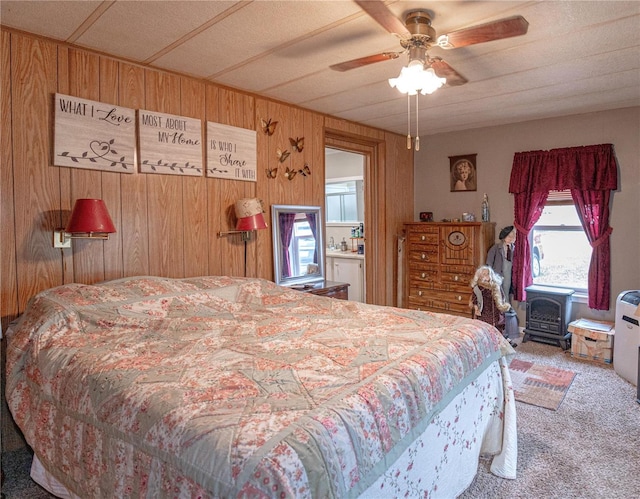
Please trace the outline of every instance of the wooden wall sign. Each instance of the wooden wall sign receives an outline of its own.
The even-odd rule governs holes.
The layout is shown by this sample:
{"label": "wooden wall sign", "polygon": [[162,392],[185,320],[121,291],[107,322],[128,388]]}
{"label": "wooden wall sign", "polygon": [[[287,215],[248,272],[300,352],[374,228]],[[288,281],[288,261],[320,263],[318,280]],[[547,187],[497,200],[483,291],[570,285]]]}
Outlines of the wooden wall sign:
{"label": "wooden wall sign", "polygon": [[139,110],[138,117],[140,148],[140,172],[145,173],[172,174],[177,175],[202,176],[202,149],[201,120],[185,117]]}
{"label": "wooden wall sign", "polygon": [[206,176],[256,182],[257,160],[256,131],[207,121],[207,165]]}
{"label": "wooden wall sign", "polygon": [[60,166],[128,173],[135,173],[135,110],[56,93],[55,98],[55,113],[53,165]]}

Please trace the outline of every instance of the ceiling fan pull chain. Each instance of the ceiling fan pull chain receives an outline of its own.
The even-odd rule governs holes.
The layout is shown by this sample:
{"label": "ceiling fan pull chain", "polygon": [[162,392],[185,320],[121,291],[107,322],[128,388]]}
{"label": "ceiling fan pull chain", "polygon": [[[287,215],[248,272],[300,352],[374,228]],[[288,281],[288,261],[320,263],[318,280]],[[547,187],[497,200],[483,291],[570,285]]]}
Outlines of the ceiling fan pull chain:
{"label": "ceiling fan pull chain", "polygon": [[416,130],[415,147],[415,151],[419,151],[420,146],[419,141],[419,93],[416,93]]}
{"label": "ceiling fan pull chain", "polygon": [[407,145],[407,149],[411,149],[412,146],[410,128],[410,97],[408,93],[407,94],[407,118],[408,124]]}

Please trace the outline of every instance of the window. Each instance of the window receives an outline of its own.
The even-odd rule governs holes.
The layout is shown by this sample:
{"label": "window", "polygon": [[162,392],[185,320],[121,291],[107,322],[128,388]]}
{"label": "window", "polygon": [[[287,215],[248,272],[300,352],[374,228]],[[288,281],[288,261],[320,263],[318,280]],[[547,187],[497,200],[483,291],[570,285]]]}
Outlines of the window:
{"label": "window", "polygon": [[359,207],[360,202],[358,193],[362,193],[362,180],[346,180],[348,181],[326,182],[326,202],[327,222],[357,222],[362,220]]}
{"label": "window", "polygon": [[532,271],[534,284],[563,287],[587,292],[588,274],[592,250],[580,221],[569,191],[550,192],[550,194],[542,214],[531,232]]}
{"label": "window", "polygon": [[292,257],[291,265],[298,271],[293,275],[303,275],[307,274],[308,265],[314,263],[316,245],[315,240],[308,221],[304,220],[297,220],[294,224],[293,233],[290,249]]}

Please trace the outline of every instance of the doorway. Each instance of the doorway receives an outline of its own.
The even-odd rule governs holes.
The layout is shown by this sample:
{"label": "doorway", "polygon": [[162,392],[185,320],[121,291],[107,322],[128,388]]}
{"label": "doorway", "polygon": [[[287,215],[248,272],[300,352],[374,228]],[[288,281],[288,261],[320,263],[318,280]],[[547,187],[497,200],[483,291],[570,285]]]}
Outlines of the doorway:
{"label": "doorway", "polygon": [[361,153],[325,146],[325,220],[327,248],[326,253],[326,272],[328,280],[349,283],[349,300],[362,302],[366,302],[365,221],[365,184],[364,180],[366,156]]}
{"label": "doorway", "polygon": [[364,173],[363,177],[364,201],[365,248],[364,259],[364,296],[367,303],[384,305],[393,303],[388,298],[387,293],[388,269],[386,263],[387,249],[383,243],[385,222],[384,184],[381,180],[380,170],[381,142],[374,139],[348,134],[342,131],[325,129],[325,142],[324,147],[360,154],[364,159]]}

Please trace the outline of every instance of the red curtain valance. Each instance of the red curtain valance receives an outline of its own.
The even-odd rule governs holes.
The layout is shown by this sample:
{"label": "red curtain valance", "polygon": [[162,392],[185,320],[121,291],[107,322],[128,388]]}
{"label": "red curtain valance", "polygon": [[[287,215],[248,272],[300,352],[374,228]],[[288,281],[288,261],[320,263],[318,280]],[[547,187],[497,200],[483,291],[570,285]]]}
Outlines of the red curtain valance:
{"label": "red curtain valance", "polygon": [[541,151],[521,152],[515,154],[511,175],[509,189],[509,193],[538,192],[572,189],[584,191],[601,190],[617,190],[617,164],[612,144],[601,144]]}

